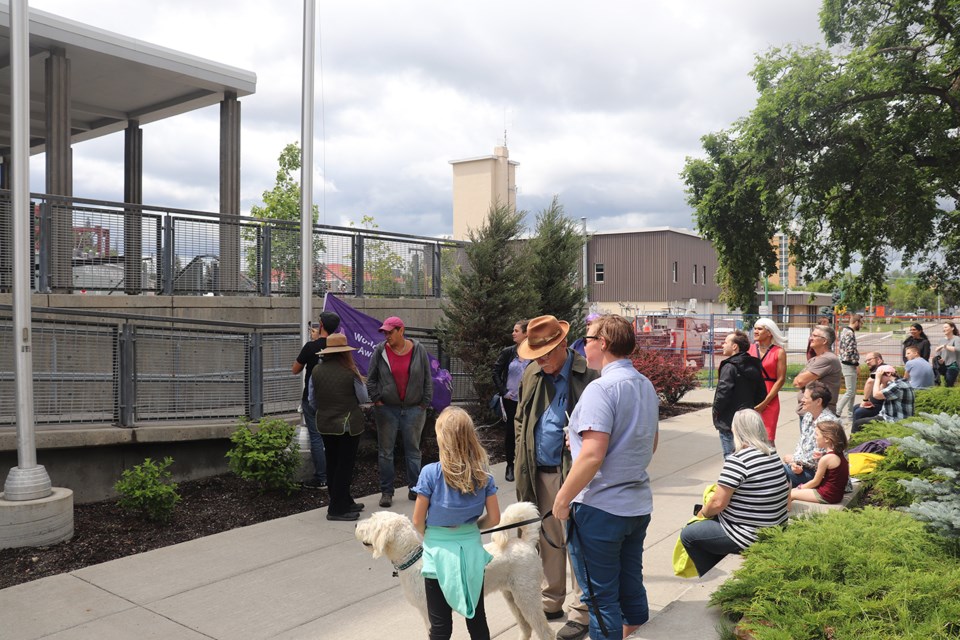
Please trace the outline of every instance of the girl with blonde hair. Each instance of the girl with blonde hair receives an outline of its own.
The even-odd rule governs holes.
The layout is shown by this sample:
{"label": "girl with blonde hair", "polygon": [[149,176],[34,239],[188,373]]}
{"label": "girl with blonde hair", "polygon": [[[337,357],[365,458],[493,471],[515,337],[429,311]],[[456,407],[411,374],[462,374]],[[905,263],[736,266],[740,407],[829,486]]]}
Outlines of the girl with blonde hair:
{"label": "girl with blonde hair", "polygon": [[489,640],[490,636],[484,612],[483,587],[484,568],[493,557],[482,547],[480,529],[496,526],[500,520],[500,512],[496,494],[497,488],[490,472],[488,455],[478,440],[473,422],[464,409],[449,407],[438,416],[435,428],[440,461],[424,466],[415,489],[417,496],[413,516],[413,524],[424,537],[422,567],[430,628],[429,640],[448,639],[452,636],[452,611],[456,610],[467,619],[467,627],[471,640]]}
{"label": "girl with blonde hair", "polygon": [[785,382],[787,369],[787,355],[784,346],[787,342],[775,322],[767,318],[760,318],[754,323],[754,343],[750,346],[749,353],[761,361],[763,377],[767,392],[765,399],[753,408],[762,415],[768,439],[771,444],[775,443],[776,430],[780,412],[779,393]]}

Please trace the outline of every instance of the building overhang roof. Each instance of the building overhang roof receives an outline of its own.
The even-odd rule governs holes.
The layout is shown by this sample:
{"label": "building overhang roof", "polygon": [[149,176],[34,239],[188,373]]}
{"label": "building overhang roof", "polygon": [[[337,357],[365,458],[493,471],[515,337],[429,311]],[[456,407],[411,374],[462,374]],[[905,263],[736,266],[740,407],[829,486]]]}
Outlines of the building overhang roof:
{"label": "building overhang roof", "polygon": [[[131,119],[145,124],[219,103],[228,92],[240,97],[253,94],[257,86],[255,73],[186,54],[86,25],[37,10],[30,10],[30,141],[32,153],[43,152],[46,141],[45,63],[51,49],[63,49],[69,62],[69,81],[71,141],[75,143],[123,130]],[[10,147],[11,131],[10,22],[8,5],[0,2],[0,152],[7,153]]]}

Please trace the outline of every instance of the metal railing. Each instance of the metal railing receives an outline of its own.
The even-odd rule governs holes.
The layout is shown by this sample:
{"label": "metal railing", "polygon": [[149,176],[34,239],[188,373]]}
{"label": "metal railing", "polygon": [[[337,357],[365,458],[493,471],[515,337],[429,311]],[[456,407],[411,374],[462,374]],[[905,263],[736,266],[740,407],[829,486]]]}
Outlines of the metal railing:
{"label": "metal railing", "polygon": [[[148,317],[136,315],[47,308],[32,311],[35,420],[40,425],[103,424],[130,427],[152,422],[247,417],[255,421],[263,416],[294,412],[299,405],[303,387],[302,376],[291,375],[291,366],[302,348],[298,324],[259,325],[231,322]],[[0,304],[0,427],[16,424],[16,407],[11,306]],[[411,328],[407,334],[419,340],[452,373],[454,402],[475,400],[472,383],[458,360],[446,357],[434,331]]]}
{"label": "metal railing", "polygon": [[[265,220],[249,217],[31,193],[31,245],[32,263],[31,288],[38,292],[68,292],[182,295],[300,295],[300,227],[297,221]],[[313,225],[313,283],[316,296],[328,291],[357,296],[441,297],[444,278],[462,259],[461,243],[450,240],[376,230]],[[9,191],[0,190],[0,292],[9,292],[12,285],[12,206]]]}

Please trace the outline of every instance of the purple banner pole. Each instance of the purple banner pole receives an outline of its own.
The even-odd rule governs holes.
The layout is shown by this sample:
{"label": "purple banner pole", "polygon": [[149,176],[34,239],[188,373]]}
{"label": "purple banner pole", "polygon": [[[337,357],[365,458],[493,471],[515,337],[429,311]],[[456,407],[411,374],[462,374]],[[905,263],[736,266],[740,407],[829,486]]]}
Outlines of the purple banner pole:
{"label": "purple banner pole", "polygon": [[[374,349],[384,338],[379,331],[382,321],[358,311],[332,293],[325,293],[323,310],[337,313],[341,319],[340,332],[347,336],[348,344],[356,348],[354,359],[362,375],[366,376]],[[433,397],[431,405],[438,412],[450,405],[452,397],[452,378],[449,371],[440,368],[438,359],[428,352],[433,383]]]}

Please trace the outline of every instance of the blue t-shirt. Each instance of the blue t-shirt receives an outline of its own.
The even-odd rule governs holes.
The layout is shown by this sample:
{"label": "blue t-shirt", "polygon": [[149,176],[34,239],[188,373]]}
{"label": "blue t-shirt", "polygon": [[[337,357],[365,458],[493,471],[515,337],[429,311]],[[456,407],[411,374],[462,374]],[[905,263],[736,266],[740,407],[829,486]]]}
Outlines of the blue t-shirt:
{"label": "blue t-shirt", "polygon": [[445,482],[440,462],[425,465],[421,470],[418,482],[414,490],[418,495],[422,495],[430,500],[427,514],[426,525],[431,526],[451,527],[474,522],[482,515],[487,497],[496,494],[497,490],[493,476],[488,474],[488,483],[474,494],[465,494],[450,486]]}

